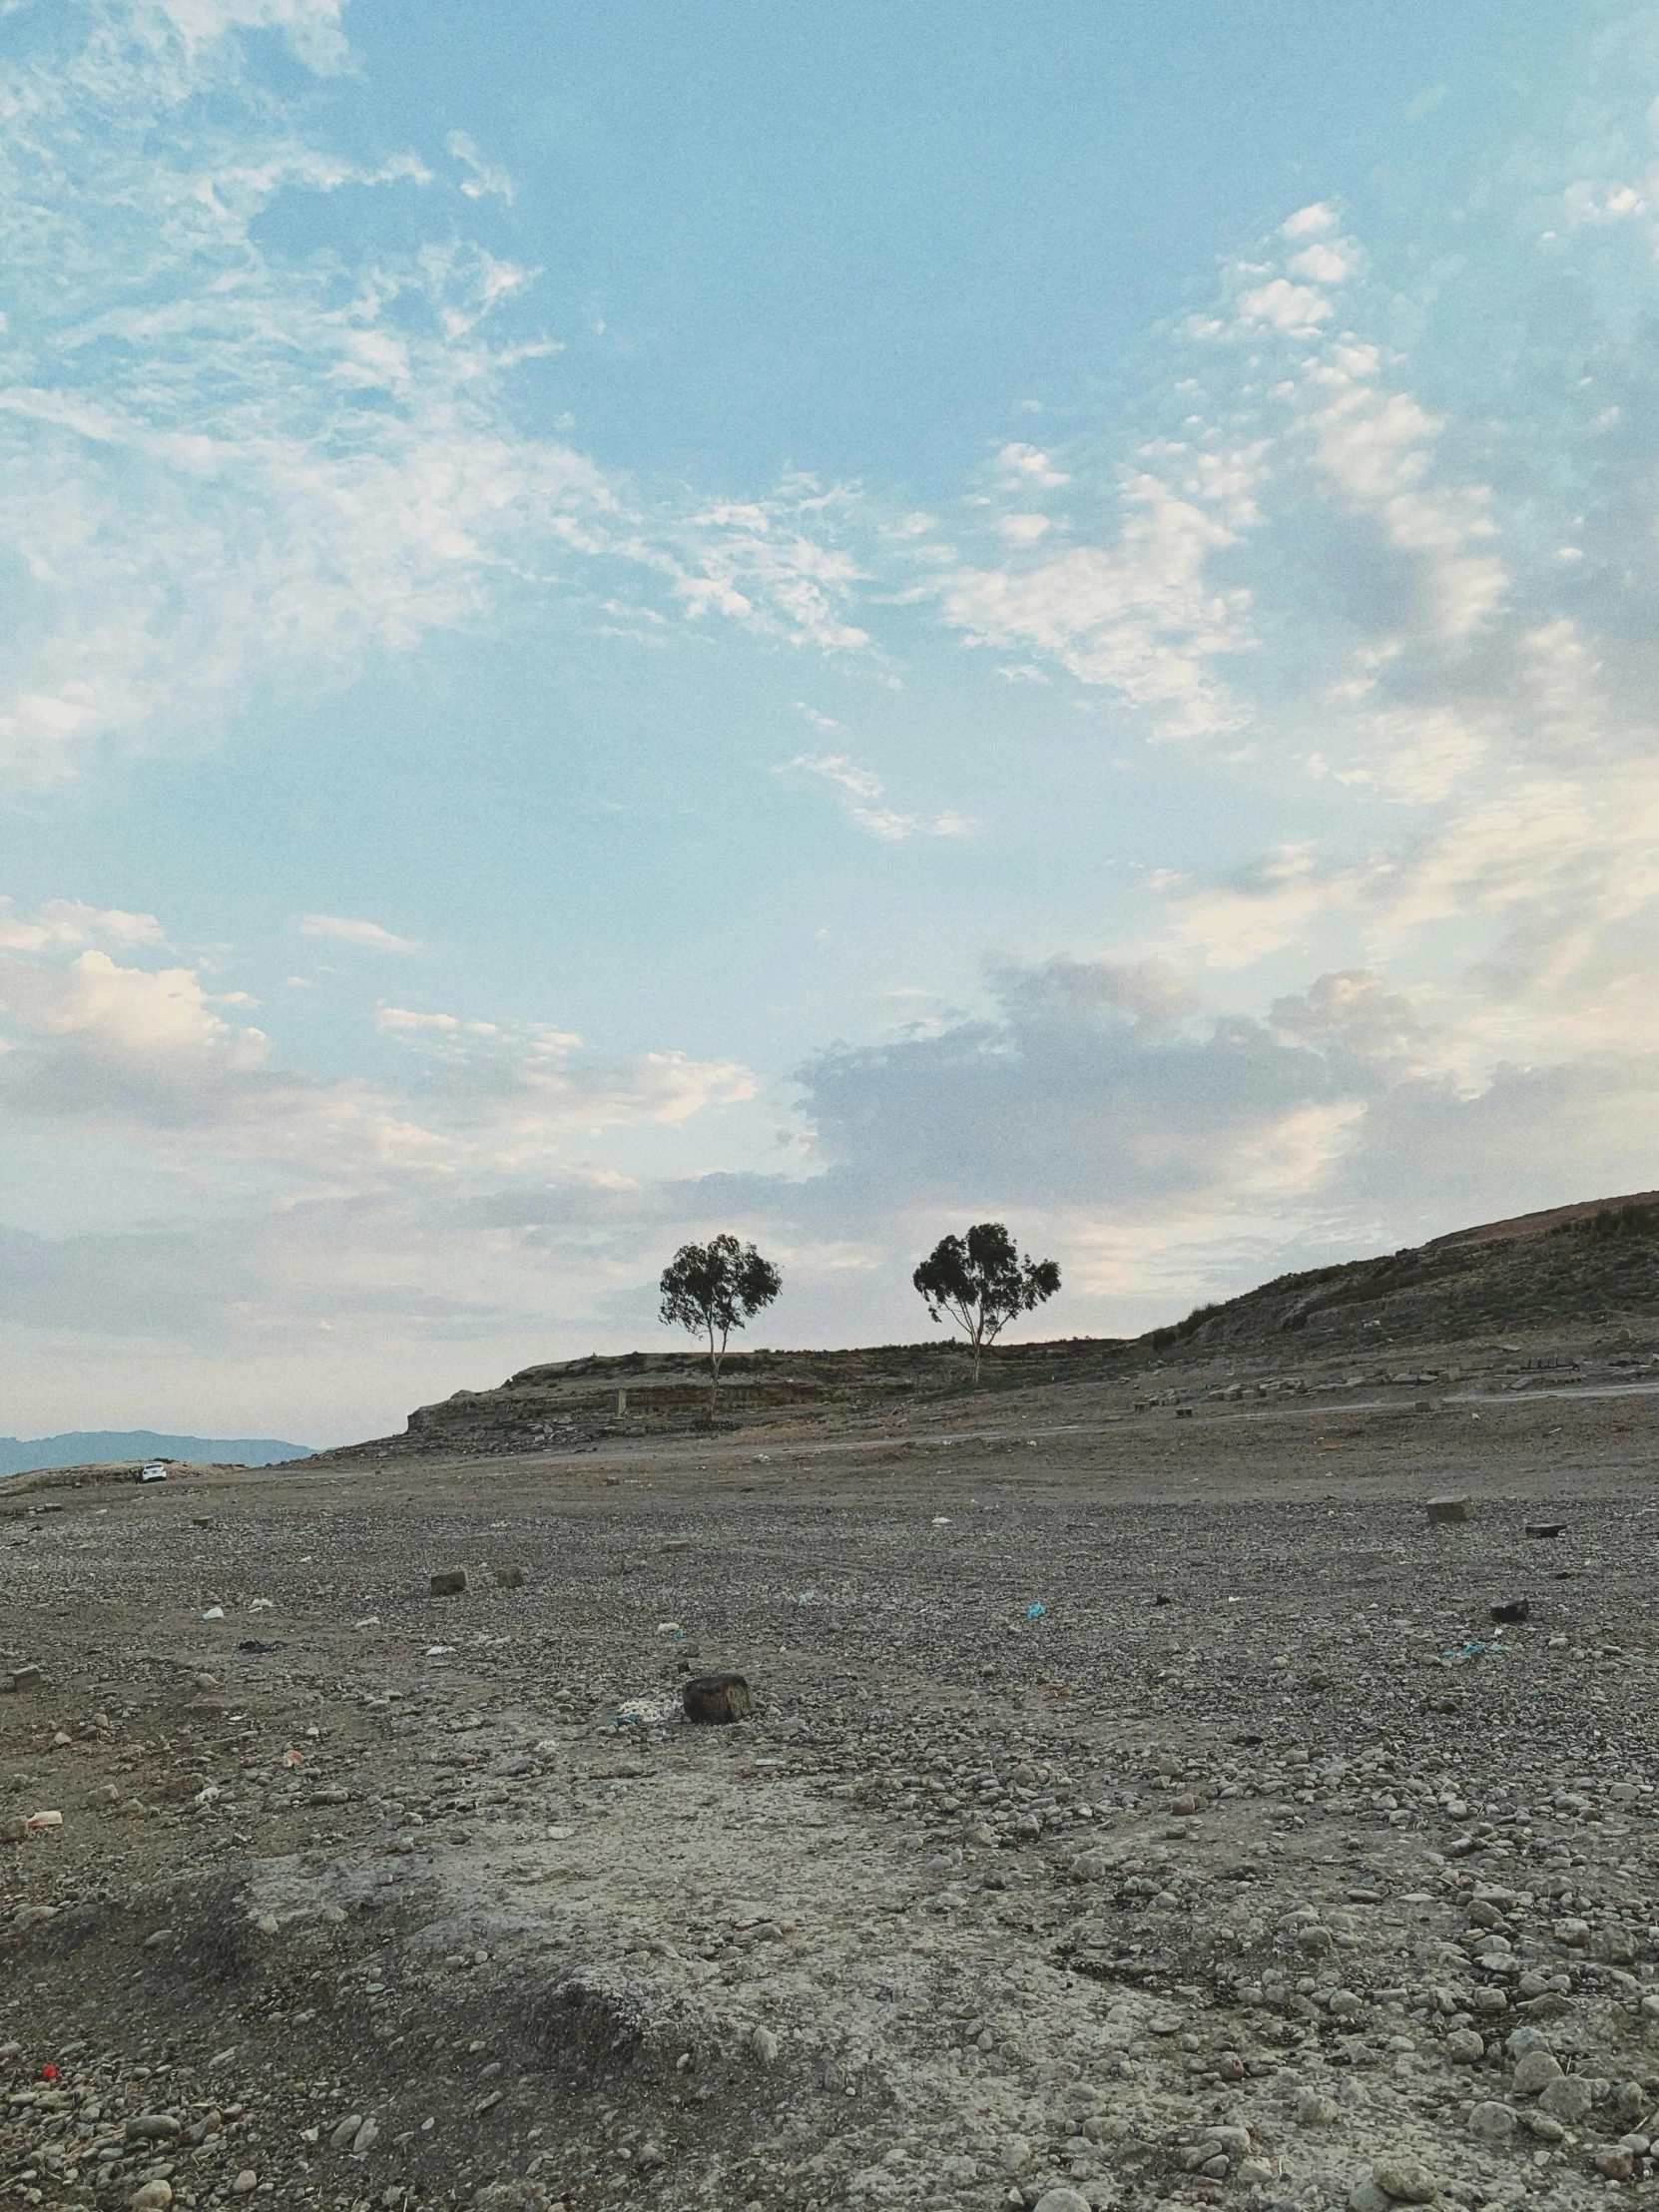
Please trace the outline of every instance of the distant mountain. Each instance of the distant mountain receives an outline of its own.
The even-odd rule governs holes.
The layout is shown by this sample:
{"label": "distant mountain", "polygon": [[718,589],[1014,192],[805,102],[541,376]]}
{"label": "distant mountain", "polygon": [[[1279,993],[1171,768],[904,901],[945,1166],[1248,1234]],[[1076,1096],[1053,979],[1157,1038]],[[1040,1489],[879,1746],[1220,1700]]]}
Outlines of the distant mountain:
{"label": "distant mountain", "polygon": [[214,1462],[239,1462],[256,1467],[309,1456],[309,1447],[274,1439],[213,1439],[142,1431],[71,1432],[33,1439],[0,1436],[0,1477],[42,1468],[73,1466],[102,1462],[159,1458]]}

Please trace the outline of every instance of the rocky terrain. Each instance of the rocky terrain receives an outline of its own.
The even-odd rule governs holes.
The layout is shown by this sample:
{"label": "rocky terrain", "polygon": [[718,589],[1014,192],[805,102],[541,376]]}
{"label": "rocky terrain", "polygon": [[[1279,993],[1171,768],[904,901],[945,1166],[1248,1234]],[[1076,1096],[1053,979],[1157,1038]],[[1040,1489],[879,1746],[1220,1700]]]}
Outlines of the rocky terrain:
{"label": "rocky terrain", "polygon": [[[1209,1345],[1122,1379],[1026,1383],[715,1432],[601,1437],[580,1450],[196,1470],[148,1491],[92,1471],[19,1478],[0,1492],[0,2170],[7,2202],[123,2206],[712,2208],[1236,2207],[1245,2212],[1593,2205],[1659,2195],[1659,1901],[1654,1887],[1653,1347],[1628,1325],[1460,1345],[1404,1344],[1367,1367],[1233,1363]],[[752,1683],[755,1719],[696,1728],[679,1716],[687,1675],[730,1666]],[[1467,1497],[1467,1518],[1430,1519],[1429,1498]],[[431,1576],[460,1568],[467,1588],[435,1598]]]}

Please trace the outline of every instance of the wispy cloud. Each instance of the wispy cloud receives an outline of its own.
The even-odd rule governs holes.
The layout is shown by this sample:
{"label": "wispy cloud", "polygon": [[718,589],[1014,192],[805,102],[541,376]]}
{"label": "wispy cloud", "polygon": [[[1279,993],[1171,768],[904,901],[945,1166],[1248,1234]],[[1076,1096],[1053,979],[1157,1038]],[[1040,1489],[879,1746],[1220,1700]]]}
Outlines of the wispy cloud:
{"label": "wispy cloud", "polygon": [[970,819],[950,809],[933,815],[903,813],[878,805],[886,794],[882,778],[843,755],[799,755],[779,769],[779,773],[801,772],[821,779],[842,794],[847,817],[860,829],[884,843],[901,843],[917,835],[952,837],[968,835],[976,828]]}
{"label": "wispy cloud", "polygon": [[299,934],[322,937],[375,950],[400,954],[413,954],[421,948],[414,941],[394,933],[371,921],[316,913],[300,916],[294,924]]}

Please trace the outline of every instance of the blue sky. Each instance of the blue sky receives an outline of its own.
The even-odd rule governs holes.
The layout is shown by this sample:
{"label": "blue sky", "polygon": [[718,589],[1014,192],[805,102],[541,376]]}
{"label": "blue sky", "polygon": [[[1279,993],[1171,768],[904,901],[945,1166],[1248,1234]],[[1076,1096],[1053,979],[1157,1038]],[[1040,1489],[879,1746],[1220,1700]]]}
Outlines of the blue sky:
{"label": "blue sky", "polygon": [[656,1274],[680,1240],[732,1226],[782,1262],[769,1341],[830,1344],[925,1334],[908,1271],[943,1229],[995,1214],[1066,1272],[1045,1330],[1134,1330],[1270,1275],[1519,1209],[1655,1183],[1655,689],[1659,23],[1648,10],[1514,6],[1186,10],[497,4],[464,13],[412,0],[17,0],[0,7],[0,1373],[10,1429],[147,1424],[339,1440],[533,1360],[654,1340]]}

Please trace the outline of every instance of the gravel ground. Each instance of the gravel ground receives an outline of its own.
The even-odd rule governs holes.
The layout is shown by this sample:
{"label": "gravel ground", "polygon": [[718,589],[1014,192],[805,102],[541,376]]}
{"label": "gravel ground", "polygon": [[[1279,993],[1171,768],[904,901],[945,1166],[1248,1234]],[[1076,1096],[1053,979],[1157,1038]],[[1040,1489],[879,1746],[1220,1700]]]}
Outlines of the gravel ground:
{"label": "gravel ground", "polygon": [[[435,2206],[1081,2208],[1161,2202],[1306,2212],[1649,2201],[1659,2082],[1651,1493],[1656,1397],[1204,1406],[1123,1416],[1120,1396],[1075,1387],[918,1411],[901,1429],[753,1430],[543,1459],[194,1475],[151,1489],[54,1476],[0,1489],[0,2190],[22,2204]],[[686,1676],[728,1666],[750,1678],[757,1717],[723,1729],[677,1718]],[[1426,1498],[1467,1491],[1470,1519],[1431,1527]],[[434,1599],[429,1576],[461,1566],[467,1591]]]}

